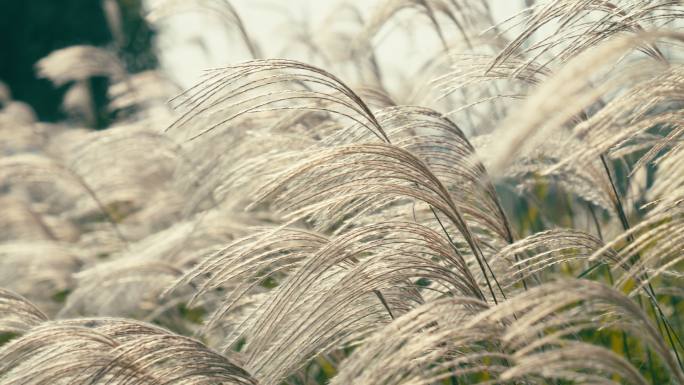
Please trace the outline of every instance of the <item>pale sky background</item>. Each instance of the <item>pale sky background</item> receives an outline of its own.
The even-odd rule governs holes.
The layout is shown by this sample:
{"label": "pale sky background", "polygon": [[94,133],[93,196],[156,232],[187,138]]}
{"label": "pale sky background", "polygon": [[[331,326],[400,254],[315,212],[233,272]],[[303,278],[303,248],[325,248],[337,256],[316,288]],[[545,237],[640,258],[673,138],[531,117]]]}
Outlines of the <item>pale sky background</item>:
{"label": "pale sky background", "polygon": [[[249,53],[242,43],[237,30],[213,14],[190,12],[164,19],[162,23],[158,43],[160,49],[162,66],[171,77],[183,87],[191,86],[200,76],[202,69],[227,65],[250,59]],[[265,58],[286,58],[307,61],[303,55],[285,44],[294,40],[293,34],[301,32],[308,23],[310,30],[316,30],[316,26],[324,23],[341,2],[340,0],[230,0],[242,19],[248,33],[259,45]],[[440,48],[439,42],[433,32],[429,30],[426,20],[414,20],[425,29],[416,28],[412,39],[390,27],[386,28],[377,49],[383,73],[391,76],[400,72],[411,73],[411,67],[417,69],[432,52],[437,52]],[[495,19],[502,20],[520,11],[525,0],[490,0]],[[342,0],[358,5],[366,15],[385,0]],[[407,20],[416,13],[404,13]],[[156,0],[148,0],[151,4]]]}

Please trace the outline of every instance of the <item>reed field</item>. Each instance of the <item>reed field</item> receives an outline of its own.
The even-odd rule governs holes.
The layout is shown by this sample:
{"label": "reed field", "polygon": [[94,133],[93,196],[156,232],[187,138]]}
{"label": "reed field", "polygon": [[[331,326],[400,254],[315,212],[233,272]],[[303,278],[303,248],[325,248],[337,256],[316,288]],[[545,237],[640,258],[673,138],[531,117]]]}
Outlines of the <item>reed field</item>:
{"label": "reed field", "polygon": [[[55,50],[35,64],[36,75],[66,89],[61,108],[68,118],[44,123],[4,85],[0,94],[0,384],[258,384],[262,385],[517,384],[684,384],[684,31],[684,2],[675,0],[528,0],[520,10],[504,0],[417,0],[335,1],[332,13],[285,26],[289,43],[279,57],[269,55],[255,33],[267,24],[245,17],[227,0],[163,0],[145,12],[151,24],[185,12],[205,13],[225,24],[232,46],[252,59],[207,69],[192,87],[181,86],[159,68],[133,72],[111,46],[75,45]],[[96,119],[89,78],[107,78],[107,129],[87,128]],[[391,38],[437,47],[433,55],[404,55],[381,47]],[[112,11],[109,25],[116,36],[116,12]]]}

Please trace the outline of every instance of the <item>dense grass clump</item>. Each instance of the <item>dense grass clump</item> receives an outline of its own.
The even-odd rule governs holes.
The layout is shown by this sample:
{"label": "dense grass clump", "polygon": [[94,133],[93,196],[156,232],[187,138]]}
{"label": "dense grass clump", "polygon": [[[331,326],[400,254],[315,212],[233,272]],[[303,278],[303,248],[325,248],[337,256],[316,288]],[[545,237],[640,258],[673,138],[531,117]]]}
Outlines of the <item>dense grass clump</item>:
{"label": "dense grass clump", "polygon": [[[84,130],[75,122],[57,125],[35,122],[25,106],[4,94],[0,126],[0,384],[476,384],[684,384],[684,210],[684,112],[684,72],[680,26],[684,5],[672,0],[577,0],[527,1],[529,8],[495,23],[496,1],[426,0],[378,1],[374,9],[344,4],[313,33],[298,35],[292,46],[305,46],[307,60],[267,58],[234,7],[224,1],[166,1],[150,14],[152,21],[190,10],[208,12],[234,28],[253,60],[206,71],[200,82],[181,92],[157,70],[130,75],[113,52],[93,46],[68,47],[39,61],[39,74],[69,88],[64,107],[73,109],[87,94],[82,82],[96,75],[110,78],[110,110],[119,112],[115,124],[103,131]],[[380,53],[384,34],[414,34],[440,47],[433,56],[410,58],[422,65],[399,76],[387,74]]]}

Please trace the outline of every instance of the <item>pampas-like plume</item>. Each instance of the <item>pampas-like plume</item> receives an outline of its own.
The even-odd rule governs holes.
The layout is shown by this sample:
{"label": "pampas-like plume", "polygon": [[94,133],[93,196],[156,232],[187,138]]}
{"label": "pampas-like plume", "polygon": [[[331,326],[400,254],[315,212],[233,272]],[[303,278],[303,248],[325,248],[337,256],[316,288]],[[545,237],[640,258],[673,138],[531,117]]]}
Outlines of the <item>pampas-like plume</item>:
{"label": "pampas-like plume", "polygon": [[[349,118],[352,122],[357,122],[371,131],[381,140],[389,140],[368,107],[356,93],[335,76],[323,70],[304,63],[288,60],[257,60],[226,68],[209,71],[205,81],[191,88],[180,96],[178,106],[187,110],[169,129],[185,125],[188,121],[201,113],[208,114],[220,110],[224,117],[190,138],[196,138],[230,122],[240,116],[248,113],[296,109],[326,111]],[[282,83],[289,84],[297,84],[301,90],[276,90],[269,92],[263,92]],[[303,103],[293,106],[294,101]],[[322,89],[317,91],[313,87]]]}
{"label": "pampas-like plume", "polygon": [[212,351],[199,342],[187,337],[176,335],[160,327],[133,320],[110,318],[77,319],[61,321],[48,321],[46,316],[26,299],[3,289],[0,293],[0,306],[3,316],[0,320],[2,331],[20,332],[24,334],[14,338],[0,348],[0,382],[4,384],[43,384],[56,380],[60,383],[116,384],[205,384],[214,383],[244,385],[257,383],[250,375],[225,356]]}
{"label": "pampas-like plume", "polygon": [[39,76],[51,80],[55,85],[60,86],[65,84],[71,81],[87,79],[91,77],[100,76],[111,77],[115,79],[121,79],[126,73],[123,64],[119,61],[117,57],[110,52],[93,46],[71,46],[53,52],[49,55],[36,63],[36,69]]}
{"label": "pampas-like plume", "polygon": [[47,320],[47,316],[39,309],[29,301],[23,297],[11,291],[4,289],[0,289],[0,332],[5,333],[22,333]]}
{"label": "pampas-like plume", "polygon": [[[683,374],[659,336],[656,327],[637,305],[619,292],[603,285],[583,280],[549,283],[532,289],[494,307],[483,309],[483,304],[461,298],[445,299],[419,307],[399,318],[391,325],[374,334],[344,362],[332,384],[397,384],[423,384],[450,378],[471,383],[511,383],[522,380],[542,383],[555,380],[596,383],[611,383],[609,375],[617,375],[629,383],[638,384],[647,383],[643,376],[626,360],[610,350],[570,338],[581,331],[598,326],[616,328],[631,333],[658,354],[671,376],[672,382],[681,382]],[[586,361],[587,354],[592,357],[591,362]]]}
{"label": "pampas-like plume", "polygon": [[[495,258],[501,258],[507,261],[504,265],[514,267],[507,275],[508,285],[515,285],[525,278],[534,277],[537,282],[547,281],[538,276],[543,270],[552,268],[556,264],[578,260],[580,261],[597,260],[609,266],[619,267],[619,258],[615,250],[604,246],[602,241],[589,234],[574,230],[564,229],[557,229],[535,234],[503,248]],[[601,253],[595,254],[600,249]],[[498,262],[494,260],[492,264]]]}
{"label": "pampas-like plume", "polygon": [[[682,11],[677,7],[678,1],[664,0],[648,1],[644,0],[627,2],[623,1],[614,2],[599,0],[556,0],[534,6],[530,12],[520,14],[511,19],[523,25],[523,31],[501,51],[491,65],[492,68],[508,60],[510,56],[521,51],[534,60],[541,57],[550,56],[549,61],[556,60],[565,61],[578,55],[582,52],[624,32],[641,33],[646,29],[655,30],[681,17]],[[556,28],[550,36],[539,39],[529,46],[522,48],[536,32],[549,24]],[[645,43],[640,48],[647,54],[660,60],[664,59],[663,55],[656,45]],[[585,20],[595,17],[590,23]]]}
{"label": "pampas-like plume", "polygon": [[113,384],[183,383],[190,384],[223,383],[228,384],[257,384],[248,374],[223,356],[209,350],[199,342],[186,337],[174,335],[160,328],[139,322],[114,319],[86,319],[46,323],[32,329],[24,335],[9,342],[0,349],[0,380],[7,384],[41,384],[56,378],[72,383]]}
{"label": "pampas-like plume", "polygon": [[[644,71],[642,66],[637,69],[628,67],[622,72],[615,74],[613,78],[592,87],[592,77],[597,75],[601,69],[616,62],[619,58],[645,42],[652,42],[659,38],[670,38],[681,41],[682,35],[668,32],[640,35],[608,41],[592,50],[588,50],[573,58],[529,97],[519,112],[527,119],[505,121],[500,125],[505,128],[503,144],[497,149],[491,149],[497,152],[497,160],[494,164],[495,171],[501,171],[504,162],[511,158],[526,144],[532,141],[532,135],[562,127],[567,122],[582,115],[593,103],[600,103],[603,95],[610,92],[615,92],[615,88],[628,83],[628,76],[637,79],[647,77],[651,71]],[[665,114],[659,119],[647,119],[641,124],[634,119],[641,119],[645,111],[640,109],[648,98],[640,99],[638,90],[627,94],[626,102],[620,98],[612,105],[619,105],[620,112],[631,113],[633,108],[637,108],[632,118],[624,119],[627,125],[634,125],[633,131],[639,132],[649,128],[650,124],[676,122],[676,117]],[[587,124],[578,126],[576,135],[583,138],[592,125]],[[656,88],[652,90],[657,101],[662,100],[657,93],[664,93],[662,97],[666,97],[669,87],[664,89]],[[617,137],[617,141],[602,145],[609,147],[616,143],[620,143],[630,137],[629,130],[626,135]],[[659,62],[651,67],[657,74],[658,69],[665,70],[669,68]],[[654,83],[644,83],[643,91]],[[659,78],[651,75],[654,82]],[[678,85],[678,80],[669,85]],[[598,113],[596,119],[603,117]],[[679,75],[673,75],[676,80]],[[558,96],[550,99],[551,95]]]}
{"label": "pampas-like plume", "polygon": [[[279,277],[290,270],[287,277],[255,312],[255,317],[246,320],[226,342],[227,348],[246,336],[247,344],[243,350],[247,356],[246,367],[264,383],[275,383],[311,356],[340,344],[354,341],[388,321],[388,315],[395,316],[424,301],[423,296],[455,295],[484,298],[465,261],[440,234],[425,227],[410,223],[390,222],[360,228],[330,241],[316,235],[298,231],[268,232],[242,240],[196,267],[187,280],[215,272],[201,284],[199,295],[220,284],[235,287],[227,296],[228,300],[210,319],[210,326],[227,313],[259,282],[269,275]],[[434,282],[424,295],[414,282],[421,277]],[[377,291],[383,294],[384,301],[378,301]]]}

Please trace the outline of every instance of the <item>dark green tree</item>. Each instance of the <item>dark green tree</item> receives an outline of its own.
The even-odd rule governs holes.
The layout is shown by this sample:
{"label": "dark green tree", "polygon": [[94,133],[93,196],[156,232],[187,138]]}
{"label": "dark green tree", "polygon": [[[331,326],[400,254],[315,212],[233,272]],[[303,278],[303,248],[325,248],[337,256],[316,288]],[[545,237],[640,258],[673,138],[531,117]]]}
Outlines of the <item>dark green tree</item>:
{"label": "dark green tree", "polygon": [[[59,107],[68,85],[57,88],[47,80],[37,78],[34,66],[37,61],[55,50],[77,44],[86,44],[110,48],[118,53],[130,73],[132,73],[156,67],[157,62],[153,47],[154,32],[142,16],[142,0],[116,0],[120,13],[122,35],[120,41],[116,41],[107,21],[102,0],[32,0],[26,1],[0,0],[0,79],[10,87],[14,99],[29,103],[34,109],[41,120],[56,121],[65,118]],[[93,78],[91,82],[97,117],[96,127],[101,128],[107,125],[109,114],[106,110],[106,99],[107,79]]]}

